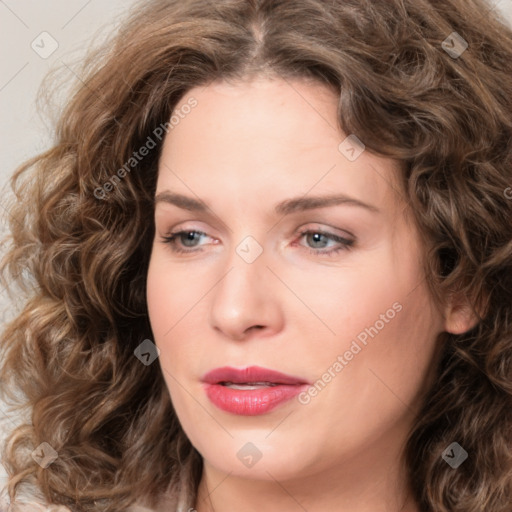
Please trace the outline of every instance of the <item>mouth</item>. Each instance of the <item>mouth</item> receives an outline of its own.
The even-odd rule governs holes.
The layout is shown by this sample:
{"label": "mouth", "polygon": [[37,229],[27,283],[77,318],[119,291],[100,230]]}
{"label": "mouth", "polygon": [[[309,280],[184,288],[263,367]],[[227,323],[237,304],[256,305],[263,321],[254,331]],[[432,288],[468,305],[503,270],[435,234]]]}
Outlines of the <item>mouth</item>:
{"label": "mouth", "polygon": [[280,385],[281,384],[270,382],[266,382],[244,383],[222,382],[219,382],[220,385],[228,387],[232,389],[248,390],[255,389],[260,389],[264,387],[271,387]]}
{"label": "mouth", "polygon": [[202,381],[205,386],[206,395],[213,404],[223,411],[238,415],[251,416],[267,413],[288,401],[309,386],[309,382],[304,379],[265,368],[254,366],[240,369],[229,367],[216,368],[203,376]]}
{"label": "mouth", "polygon": [[216,384],[230,386],[234,385],[257,386],[295,385],[310,384],[307,380],[273,370],[257,366],[251,366],[245,368],[239,369],[231,367],[221,367],[210,371],[203,376],[202,381],[209,384]]}

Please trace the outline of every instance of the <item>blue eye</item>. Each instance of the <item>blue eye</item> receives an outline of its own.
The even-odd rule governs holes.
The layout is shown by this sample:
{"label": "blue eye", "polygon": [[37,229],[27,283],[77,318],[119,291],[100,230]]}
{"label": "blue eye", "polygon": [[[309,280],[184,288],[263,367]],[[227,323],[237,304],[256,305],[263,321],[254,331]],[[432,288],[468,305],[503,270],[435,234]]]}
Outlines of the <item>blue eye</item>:
{"label": "blue eye", "polygon": [[[163,238],[163,243],[170,244],[172,252],[183,253],[197,252],[194,245],[188,245],[198,240],[202,235],[207,236],[205,232],[194,230],[184,230],[171,233]],[[176,245],[177,240],[181,243],[186,247],[192,247],[192,250],[182,249]]]}
{"label": "blue eye", "polygon": [[[354,240],[347,239],[330,233],[319,230],[305,230],[300,233],[299,239],[305,237],[314,244],[320,244],[315,247],[305,247],[311,254],[318,255],[333,255],[343,250],[350,250],[354,243]],[[183,230],[175,232],[163,237],[162,242],[169,245],[172,251],[176,253],[189,253],[202,251],[195,243],[203,236],[207,237],[207,234],[201,231],[191,229],[189,230]],[[329,241],[339,244],[339,246],[326,250],[317,250],[324,248]],[[182,249],[183,246],[188,248]]]}
{"label": "blue eye", "polygon": [[[330,233],[319,230],[305,230],[300,233],[300,238],[306,237],[306,240],[310,240],[314,243],[320,243],[320,247],[313,248],[307,247],[310,253],[317,255],[333,255],[343,250],[350,250],[354,243],[354,240],[347,239]],[[328,242],[329,241],[333,241],[341,245],[325,251],[318,251],[317,249],[326,247],[324,242]]]}

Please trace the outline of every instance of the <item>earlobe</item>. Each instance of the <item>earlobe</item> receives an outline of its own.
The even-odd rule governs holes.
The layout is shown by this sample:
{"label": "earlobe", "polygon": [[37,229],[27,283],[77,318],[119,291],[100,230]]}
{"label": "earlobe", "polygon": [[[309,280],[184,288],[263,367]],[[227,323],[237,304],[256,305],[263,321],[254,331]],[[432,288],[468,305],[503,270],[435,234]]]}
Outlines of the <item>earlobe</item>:
{"label": "earlobe", "polygon": [[452,296],[452,301],[447,307],[445,318],[445,323],[444,330],[453,334],[462,334],[470,330],[477,325],[480,319],[477,313],[471,305],[467,298],[456,300]]}

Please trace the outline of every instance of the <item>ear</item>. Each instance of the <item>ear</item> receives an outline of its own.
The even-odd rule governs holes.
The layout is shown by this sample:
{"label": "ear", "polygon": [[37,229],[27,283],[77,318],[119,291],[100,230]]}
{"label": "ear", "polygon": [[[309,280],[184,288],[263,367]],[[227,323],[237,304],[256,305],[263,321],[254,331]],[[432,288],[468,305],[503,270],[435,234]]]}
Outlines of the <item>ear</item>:
{"label": "ear", "polygon": [[459,294],[451,295],[445,310],[445,320],[444,327],[445,331],[454,334],[462,334],[472,329],[480,320],[477,313],[472,306],[468,298]]}

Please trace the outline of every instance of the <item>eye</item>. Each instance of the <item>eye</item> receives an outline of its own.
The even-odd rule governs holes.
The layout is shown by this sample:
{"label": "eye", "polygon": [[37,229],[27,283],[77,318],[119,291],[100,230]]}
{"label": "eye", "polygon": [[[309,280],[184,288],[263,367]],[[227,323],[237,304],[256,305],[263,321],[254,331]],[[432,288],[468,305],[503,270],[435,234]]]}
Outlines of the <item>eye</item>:
{"label": "eye", "polygon": [[[189,230],[183,230],[170,233],[166,236],[162,237],[163,238],[162,242],[166,244],[170,245],[172,251],[178,253],[183,253],[198,252],[203,250],[201,249],[196,249],[197,245],[194,243],[199,240],[201,236],[207,237],[208,235],[201,231],[191,229]],[[193,248],[191,249],[183,249],[178,246],[177,242],[184,245],[186,247]]]}
{"label": "eye", "polygon": [[[316,229],[303,230],[299,234],[299,240],[305,238],[308,244],[312,244],[314,247],[305,247],[312,255],[333,255],[343,250],[350,250],[354,243],[354,240],[348,239],[331,233]],[[162,242],[170,246],[171,250],[176,253],[189,253],[202,251],[198,243],[202,237],[209,237],[206,233],[196,230],[191,229],[187,230],[182,230],[170,233],[166,236],[162,237]],[[334,242],[334,247],[327,250],[320,250],[325,248],[329,242]]]}
{"label": "eye", "polygon": [[[343,250],[350,250],[354,244],[354,240],[341,237],[335,234],[316,229],[308,229],[300,232],[300,236],[299,239],[305,238],[307,242],[312,244],[314,248],[306,247],[306,248],[312,255],[334,255]],[[340,244],[328,250],[320,251],[316,249],[323,249],[329,241],[330,241]]]}

